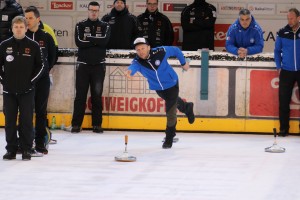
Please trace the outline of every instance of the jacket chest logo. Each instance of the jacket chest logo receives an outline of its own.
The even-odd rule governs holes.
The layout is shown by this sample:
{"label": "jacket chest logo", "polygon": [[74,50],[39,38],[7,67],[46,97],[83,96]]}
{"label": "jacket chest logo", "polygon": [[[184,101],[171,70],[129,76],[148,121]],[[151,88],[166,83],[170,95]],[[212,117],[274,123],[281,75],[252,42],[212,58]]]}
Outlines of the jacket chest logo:
{"label": "jacket chest logo", "polygon": [[44,41],[40,40],[42,41],[39,41],[39,45],[40,47],[44,47],[45,44]]}
{"label": "jacket chest logo", "polygon": [[6,58],[7,63],[8,62],[12,62],[14,59],[15,58],[11,55],[7,55]]}
{"label": "jacket chest logo", "polygon": [[25,48],[24,52],[26,53],[24,54],[30,54],[30,48]]}
{"label": "jacket chest logo", "polygon": [[84,30],[86,33],[90,33],[91,32],[90,27],[85,27],[85,30]]}
{"label": "jacket chest logo", "polygon": [[159,66],[161,62],[159,61],[161,60],[156,60],[155,63],[156,66]]}
{"label": "jacket chest logo", "polygon": [[7,47],[6,52],[8,54],[12,54],[13,52],[13,51],[12,47]]}
{"label": "jacket chest logo", "polygon": [[101,33],[101,27],[96,27],[96,31],[97,33]]}

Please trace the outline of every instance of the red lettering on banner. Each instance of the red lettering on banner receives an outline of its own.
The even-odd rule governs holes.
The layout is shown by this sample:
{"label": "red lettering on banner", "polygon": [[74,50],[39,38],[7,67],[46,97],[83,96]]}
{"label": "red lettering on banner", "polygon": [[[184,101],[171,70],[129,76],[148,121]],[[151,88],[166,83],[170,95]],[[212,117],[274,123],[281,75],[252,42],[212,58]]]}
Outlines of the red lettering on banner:
{"label": "red lettering on banner", "polygon": [[155,111],[160,112],[162,111],[160,110],[164,108],[164,100],[162,98],[158,98],[160,99],[157,99],[157,110]]}
{"label": "red lettering on banner", "polygon": [[[230,25],[231,24],[215,24],[214,37],[214,43],[215,47],[224,47],[225,49],[226,35],[227,31]],[[176,46],[182,46],[183,33],[183,29],[182,28],[181,23],[172,23],[173,28],[174,32],[174,40],[173,45]]]}
{"label": "red lettering on banner", "polygon": [[120,111],[124,111],[124,97],[121,97],[117,98],[117,110]]}
{"label": "red lettering on banner", "polygon": [[226,34],[228,29],[230,25],[231,24],[215,24],[214,39],[214,43],[215,47],[225,47],[226,38]]}
{"label": "red lettering on banner", "polygon": [[[102,99],[103,111],[110,112],[108,111],[115,112],[122,112],[135,113],[139,112],[142,113],[146,113],[165,112],[165,107],[164,100],[160,98],[145,98],[139,97],[141,98],[133,97],[102,97]],[[87,106],[86,108],[91,111],[92,110],[92,106],[91,97],[89,97],[87,102]]]}
{"label": "red lettering on banner", "polygon": [[116,98],[114,97],[102,97],[102,104],[106,106],[105,107],[104,110],[111,111],[115,111],[116,109]]}
{"label": "red lettering on banner", "polygon": [[168,3],[164,3],[163,6],[163,11],[173,11],[174,9],[173,4]]}
{"label": "red lettering on banner", "polygon": [[[250,93],[249,112],[251,116],[272,117],[278,117],[279,111],[279,103],[278,96],[279,88],[278,84],[279,84],[278,72],[269,70],[252,70],[250,76]],[[298,88],[296,85],[293,90],[290,108],[291,109],[290,114],[291,117],[299,117],[299,111],[300,105]]]}
{"label": "red lettering on banner", "polygon": [[130,99],[130,111],[135,112],[137,112],[138,108],[137,98],[135,97],[134,97]]}
{"label": "red lettering on banner", "polygon": [[139,98],[139,112],[147,112],[146,105],[146,100],[148,99],[144,98]]}
{"label": "red lettering on banner", "polygon": [[51,9],[56,10],[73,10],[73,2],[64,2],[52,1],[51,4]]}
{"label": "red lettering on banner", "polygon": [[154,112],[156,109],[156,103],[154,98],[149,98],[147,102],[148,111],[150,112]]}
{"label": "red lettering on banner", "polygon": [[125,98],[125,111],[128,111],[128,98]]}

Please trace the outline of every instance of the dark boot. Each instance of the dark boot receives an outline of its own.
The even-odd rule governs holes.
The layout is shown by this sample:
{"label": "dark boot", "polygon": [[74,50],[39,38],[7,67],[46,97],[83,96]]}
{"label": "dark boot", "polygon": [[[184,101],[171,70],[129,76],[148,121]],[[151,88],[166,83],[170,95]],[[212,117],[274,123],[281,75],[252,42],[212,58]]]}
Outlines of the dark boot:
{"label": "dark boot", "polygon": [[23,151],[22,156],[22,160],[26,161],[31,160],[31,155],[30,151]]}
{"label": "dark boot", "polygon": [[15,152],[11,152],[7,151],[7,153],[3,156],[3,160],[11,160],[16,159],[16,153]]}
{"label": "dark boot", "polygon": [[101,126],[93,126],[93,132],[98,133],[103,133],[103,130]]}
{"label": "dark boot", "polygon": [[193,124],[195,120],[195,118],[193,110],[193,106],[194,106],[192,102],[188,102],[190,103],[186,103],[186,110],[185,108],[186,112],[185,113],[187,117],[190,124]]}
{"label": "dark boot", "polygon": [[45,143],[42,141],[36,140],[36,143],[35,150],[40,153],[47,154],[48,154],[48,151],[46,147],[45,148]]}
{"label": "dark boot", "polygon": [[163,149],[167,149],[172,147],[173,141],[173,139],[176,135],[176,130],[175,126],[171,127],[167,127],[165,133],[166,133],[166,137],[164,142],[162,146]]}

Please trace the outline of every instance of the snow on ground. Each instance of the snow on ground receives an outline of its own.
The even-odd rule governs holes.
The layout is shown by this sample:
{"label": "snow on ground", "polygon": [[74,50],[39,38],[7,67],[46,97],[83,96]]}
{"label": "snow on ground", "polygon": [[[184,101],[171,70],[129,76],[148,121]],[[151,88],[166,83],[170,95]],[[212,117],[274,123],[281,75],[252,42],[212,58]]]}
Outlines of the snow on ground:
{"label": "snow on ground", "polygon": [[[297,135],[284,138],[278,138],[278,145],[287,148],[286,153],[264,153],[264,148],[273,145],[273,137],[268,135],[225,134],[207,133],[178,133],[179,142],[174,144],[172,149],[161,149],[164,134],[160,132],[139,132],[107,131],[103,134],[96,134],[89,131],[84,131],[79,134],[73,134],[57,130],[53,132],[53,138],[58,140],[58,144],[50,145],[49,154],[41,158],[34,158],[30,161],[21,161],[21,154],[13,161],[0,160],[0,199],[33,200],[118,200],[128,199],[145,200],[265,200],[269,199],[276,200],[295,200],[300,199],[299,185],[300,181],[300,139]],[[115,161],[114,157],[122,154],[125,148],[124,139],[125,134],[129,135],[128,151],[130,155],[137,157],[137,161],[129,163]],[[5,136],[4,129],[0,129],[0,155],[5,155]]]}

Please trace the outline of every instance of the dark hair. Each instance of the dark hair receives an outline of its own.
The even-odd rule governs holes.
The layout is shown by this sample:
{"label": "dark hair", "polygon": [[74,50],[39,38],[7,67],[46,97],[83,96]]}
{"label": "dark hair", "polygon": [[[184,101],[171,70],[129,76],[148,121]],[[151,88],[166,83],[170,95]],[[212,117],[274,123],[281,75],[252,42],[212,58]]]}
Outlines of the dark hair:
{"label": "dark hair", "polygon": [[12,28],[15,23],[17,24],[20,23],[24,23],[25,27],[29,26],[28,25],[26,20],[25,17],[21,16],[17,16],[13,18],[11,26],[12,26]]}
{"label": "dark hair", "polygon": [[298,9],[296,8],[293,8],[289,9],[289,12],[294,12],[296,15],[296,17],[299,17],[300,14]]}
{"label": "dark hair", "polygon": [[35,17],[37,18],[40,17],[40,13],[38,9],[34,6],[30,6],[26,8],[25,13],[33,12]]}
{"label": "dark hair", "polygon": [[250,11],[247,9],[241,9],[239,13],[239,15],[251,15]]}
{"label": "dark hair", "polygon": [[90,6],[96,6],[100,7],[100,4],[98,2],[94,1],[93,1],[88,4],[88,8]]}

